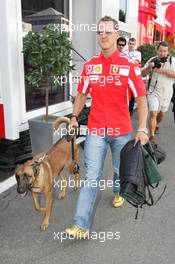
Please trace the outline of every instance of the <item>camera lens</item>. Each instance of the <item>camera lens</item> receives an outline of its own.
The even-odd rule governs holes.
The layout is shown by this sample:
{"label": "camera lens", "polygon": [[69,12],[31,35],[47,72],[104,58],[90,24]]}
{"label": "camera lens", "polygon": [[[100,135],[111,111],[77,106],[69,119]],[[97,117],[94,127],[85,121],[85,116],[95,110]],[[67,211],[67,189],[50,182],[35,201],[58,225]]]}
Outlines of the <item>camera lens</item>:
{"label": "camera lens", "polygon": [[167,57],[163,57],[160,59],[161,63],[163,63],[167,62]]}

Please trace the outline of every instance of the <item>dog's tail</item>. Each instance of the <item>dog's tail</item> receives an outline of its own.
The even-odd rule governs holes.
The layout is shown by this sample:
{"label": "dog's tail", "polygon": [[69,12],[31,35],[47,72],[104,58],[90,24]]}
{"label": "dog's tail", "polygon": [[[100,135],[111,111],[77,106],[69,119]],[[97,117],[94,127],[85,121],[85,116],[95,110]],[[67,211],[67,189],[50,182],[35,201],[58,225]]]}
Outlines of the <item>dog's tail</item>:
{"label": "dog's tail", "polygon": [[56,120],[53,124],[53,127],[56,131],[62,123],[70,124],[68,123],[70,123],[70,119],[67,117],[60,117],[57,119]]}

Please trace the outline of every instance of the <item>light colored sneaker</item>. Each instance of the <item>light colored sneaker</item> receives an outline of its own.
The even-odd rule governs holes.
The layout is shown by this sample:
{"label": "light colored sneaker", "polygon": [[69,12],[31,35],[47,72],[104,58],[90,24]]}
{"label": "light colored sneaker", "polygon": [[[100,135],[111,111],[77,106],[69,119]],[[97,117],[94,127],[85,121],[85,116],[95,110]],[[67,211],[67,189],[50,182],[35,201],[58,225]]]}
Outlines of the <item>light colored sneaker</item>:
{"label": "light colored sneaker", "polygon": [[83,239],[87,238],[89,234],[89,230],[81,228],[75,225],[72,226],[67,228],[66,227],[65,232],[71,237],[73,237],[77,239]]}
{"label": "light colored sneaker", "polygon": [[118,194],[116,194],[113,199],[112,203],[113,207],[117,208],[122,206],[124,202],[124,198],[122,197]]}

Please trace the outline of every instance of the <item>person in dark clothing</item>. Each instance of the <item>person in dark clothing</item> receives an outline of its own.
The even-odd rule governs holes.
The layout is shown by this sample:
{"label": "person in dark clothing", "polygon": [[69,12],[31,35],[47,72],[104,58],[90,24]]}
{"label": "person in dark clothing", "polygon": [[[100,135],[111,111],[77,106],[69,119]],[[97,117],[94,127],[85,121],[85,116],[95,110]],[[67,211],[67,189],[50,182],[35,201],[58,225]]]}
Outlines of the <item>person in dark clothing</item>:
{"label": "person in dark clothing", "polygon": [[123,52],[123,50],[126,45],[126,39],[123,37],[119,37],[117,40],[117,50],[118,48],[119,52]]}

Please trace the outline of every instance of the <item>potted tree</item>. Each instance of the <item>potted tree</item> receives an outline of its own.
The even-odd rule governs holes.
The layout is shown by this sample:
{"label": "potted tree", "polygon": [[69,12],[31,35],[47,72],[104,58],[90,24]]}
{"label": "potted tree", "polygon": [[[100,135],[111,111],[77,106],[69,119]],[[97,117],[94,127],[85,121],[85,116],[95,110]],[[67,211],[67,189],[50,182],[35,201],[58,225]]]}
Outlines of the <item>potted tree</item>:
{"label": "potted tree", "polygon": [[44,87],[45,93],[45,115],[29,120],[29,126],[31,138],[32,148],[33,155],[37,154],[50,146],[53,142],[53,127],[52,125],[53,117],[48,114],[49,98],[49,89],[50,85],[60,85],[60,77],[65,76],[72,70],[74,69],[74,65],[71,65],[71,55],[72,43],[67,32],[61,30],[57,28],[53,25],[48,25],[40,32],[30,32],[24,37],[23,44],[24,61],[26,66],[26,70],[25,79],[31,86],[36,87]]}

